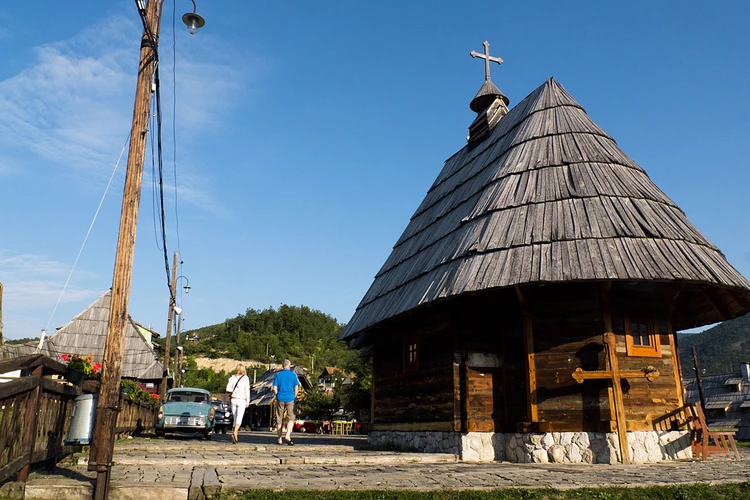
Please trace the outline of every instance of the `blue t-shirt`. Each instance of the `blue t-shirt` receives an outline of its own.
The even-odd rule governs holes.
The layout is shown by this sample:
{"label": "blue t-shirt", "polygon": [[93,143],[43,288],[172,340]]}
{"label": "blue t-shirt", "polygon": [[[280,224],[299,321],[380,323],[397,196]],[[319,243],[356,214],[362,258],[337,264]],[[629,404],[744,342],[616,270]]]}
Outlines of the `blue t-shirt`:
{"label": "blue t-shirt", "polygon": [[278,388],[277,399],[281,402],[291,402],[295,400],[294,388],[300,385],[296,374],[289,369],[284,369],[277,373],[273,382],[273,386]]}

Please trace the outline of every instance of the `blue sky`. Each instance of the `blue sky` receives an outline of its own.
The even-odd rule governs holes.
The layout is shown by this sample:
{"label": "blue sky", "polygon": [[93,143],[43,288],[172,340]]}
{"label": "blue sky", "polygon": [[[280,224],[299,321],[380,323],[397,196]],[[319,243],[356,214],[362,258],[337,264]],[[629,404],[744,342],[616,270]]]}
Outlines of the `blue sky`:
{"label": "blue sky", "polygon": [[[683,210],[739,271],[750,277],[748,206],[750,117],[750,45],[746,25],[750,12],[748,2],[429,2],[265,2],[197,0],[207,25],[195,37],[187,34],[179,18],[193,6],[188,0],[166,0],[162,24],[161,59],[169,254],[179,248],[192,291],[178,296],[186,329],[217,323],[244,311],[285,304],[306,305],[347,321],[446,159],[463,146],[473,114],[467,105],[483,82],[483,63],[468,56],[486,40],[505,63],[492,68],[493,80],[515,104],[552,75]],[[140,33],[134,3],[82,0],[78,2],[11,2],[0,10],[0,202],[4,227],[0,241],[0,281],[4,286],[3,317],[5,338],[36,336],[42,328],[62,325],[110,287],[125,168],[124,157],[55,316],[51,315],[130,129]],[[146,162],[130,307],[131,316],[163,333],[166,325],[168,295],[163,257],[155,235],[151,158]],[[172,13],[176,2],[177,24],[173,38]],[[173,80],[173,40],[177,60]]]}

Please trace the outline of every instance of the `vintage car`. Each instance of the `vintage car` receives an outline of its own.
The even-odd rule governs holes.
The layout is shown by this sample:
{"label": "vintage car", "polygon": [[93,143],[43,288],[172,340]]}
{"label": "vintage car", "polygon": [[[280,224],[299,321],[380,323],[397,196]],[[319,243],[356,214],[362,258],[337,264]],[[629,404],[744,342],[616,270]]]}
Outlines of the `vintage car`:
{"label": "vintage car", "polygon": [[215,411],[214,429],[216,433],[221,432],[222,434],[226,434],[227,430],[232,428],[233,422],[233,416],[230,408],[220,400],[215,399],[211,401]]}
{"label": "vintage car", "polygon": [[211,438],[215,423],[215,410],[210,401],[210,393],[206,390],[198,388],[176,388],[168,391],[161,408],[158,413],[154,431],[157,436],[162,436],[166,433],[201,434],[207,439]]}

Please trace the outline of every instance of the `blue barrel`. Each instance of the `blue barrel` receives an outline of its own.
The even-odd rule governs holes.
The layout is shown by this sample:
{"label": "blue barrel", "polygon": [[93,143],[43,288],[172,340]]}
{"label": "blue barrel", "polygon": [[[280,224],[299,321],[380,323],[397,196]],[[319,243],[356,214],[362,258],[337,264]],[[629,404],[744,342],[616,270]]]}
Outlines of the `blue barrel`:
{"label": "blue barrel", "polygon": [[65,445],[89,445],[92,437],[96,407],[98,399],[98,394],[86,394],[75,398],[71,422],[68,437],[65,441]]}

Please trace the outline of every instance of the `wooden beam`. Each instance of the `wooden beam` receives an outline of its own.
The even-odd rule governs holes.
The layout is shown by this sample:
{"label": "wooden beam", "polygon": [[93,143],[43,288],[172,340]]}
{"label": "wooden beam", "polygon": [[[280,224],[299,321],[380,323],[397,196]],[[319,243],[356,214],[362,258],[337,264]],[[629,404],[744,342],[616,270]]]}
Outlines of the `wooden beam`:
{"label": "wooden beam", "polygon": [[465,341],[462,338],[461,343],[460,364],[459,368],[460,388],[460,431],[463,433],[469,433],[470,408],[470,402],[468,386],[468,353],[465,345]]}
{"label": "wooden beam", "polygon": [[599,379],[600,380],[613,380],[614,377],[625,378],[645,378],[650,381],[652,381],[660,375],[659,371],[650,366],[645,370],[631,370],[621,371],[618,373],[609,370],[605,371],[584,371],[579,367],[573,372],[572,376],[579,384],[587,380]]}
{"label": "wooden beam", "polygon": [[[616,350],[616,337],[613,331],[611,312],[610,294],[611,290],[611,282],[606,282],[602,288],[602,298],[601,302],[603,323],[605,332],[603,336],[606,349],[606,355],[608,362],[608,369],[616,374],[619,373],[619,365]],[[615,377],[612,381],[611,387],[613,396],[610,400],[610,407],[614,414],[621,454],[622,463],[630,463],[630,457],[627,436],[627,431],[621,382],[619,377]]]}
{"label": "wooden beam", "polygon": [[455,356],[454,354],[453,371],[453,385],[454,399],[453,410],[454,426],[453,430],[456,432],[460,432],[462,428],[462,413],[461,376],[461,371],[460,362],[455,362]]}
{"label": "wooden beam", "polygon": [[522,310],[522,323],[526,368],[527,404],[527,414],[530,422],[539,422],[538,411],[537,386],[535,360],[532,317],[525,298],[519,286],[517,286],[514,288]]}
{"label": "wooden beam", "polygon": [[673,368],[679,408],[680,407],[684,406],[684,389],[682,383],[682,373],[679,352],[677,347],[676,334],[674,331],[670,315],[667,319],[667,324],[669,345],[672,356]]}
{"label": "wooden beam", "polygon": [[705,297],[709,304],[722,318],[722,320],[726,320],[732,317],[720,304],[713,300],[713,299],[709,294],[706,288],[702,287],[701,290],[702,295]]}
{"label": "wooden beam", "polygon": [[[630,463],[630,457],[627,436],[627,429],[621,380],[619,377],[615,377],[612,383],[613,390],[616,422],[618,433],[618,439],[621,451],[622,463]],[[611,370],[616,374],[619,373],[619,364],[616,351],[616,335],[610,331],[604,334],[604,339],[610,361]],[[610,318],[610,328],[611,326],[611,316]]]}

